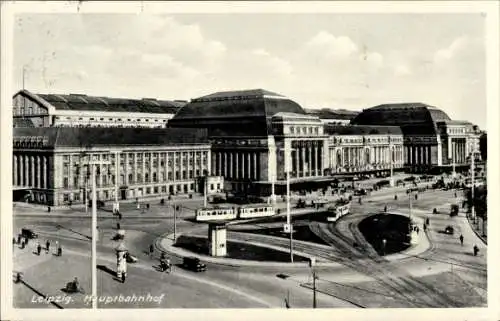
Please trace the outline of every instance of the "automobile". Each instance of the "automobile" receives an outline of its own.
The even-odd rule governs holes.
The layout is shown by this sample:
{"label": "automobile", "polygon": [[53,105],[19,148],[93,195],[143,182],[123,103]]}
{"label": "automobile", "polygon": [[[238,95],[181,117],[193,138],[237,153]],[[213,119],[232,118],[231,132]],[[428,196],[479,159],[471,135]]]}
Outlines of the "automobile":
{"label": "automobile", "polygon": [[458,215],[459,211],[459,206],[456,204],[452,204],[451,207],[450,211],[450,215],[451,217],[456,216]]}
{"label": "automobile", "polygon": [[182,266],[183,268],[197,272],[202,272],[206,271],[206,265],[200,262],[199,258],[193,257],[184,257],[183,260]]}
{"label": "automobile", "polygon": [[449,225],[445,228],[444,232],[447,234],[453,235],[454,233],[454,228],[451,226]]}
{"label": "automobile", "polygon": [[367,194],[367,191],[364,189],[356,189],[354,192],[354,196],[362,196]]}
{"label": "automobile", "polygon": [[137,257],[132,255],[131,255],[128,251],[125,255],[126,262],[129,263],[135,263],[139,260],[138,259]]}
{"label": "automobile", "polygon": [[30,229],[24,228],[21,229],[21,234],[22,236],[27,238],[28,239],[34,239],[38,238],[38,234],[37,234]]}

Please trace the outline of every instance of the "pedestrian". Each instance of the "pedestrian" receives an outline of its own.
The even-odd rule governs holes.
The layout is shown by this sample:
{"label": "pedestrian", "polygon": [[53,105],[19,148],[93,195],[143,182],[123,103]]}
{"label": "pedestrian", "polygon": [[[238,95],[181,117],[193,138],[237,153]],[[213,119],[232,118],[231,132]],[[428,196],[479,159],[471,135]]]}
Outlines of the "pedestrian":
{"label": "pedestrian", "polygon": [[45,250],[46,248],[46,253],[49,253],[50,246],[50,242],[48,239],[46,242],[46,246]]}
{"label": "pedestrian", "polygon": [[418,200],[418,194],[415,194],[415,200]]}
{"label": "pedestrian", "polygon": [[137,201],[137,209],[139,210],[141,207],[139,203]]}
{"label": "pedestrian", "polygon": [[25,247],[25,243],[24,239],[21,239],[21,249],[24,249]]}
{"label": "pedestrian", "polygon": [[147,202],[146,207],[149,211],[150,207],[150,204],[148,203]]}
{"label": "pedestrian", "polygon": [[160,260],[165,260],[166,257],[164,252],[162,252],[161,255]]}
{"label": "pedestrian", "polygon": [[57,251],[57,256],[60,256],[58,257],[62,256],[62,250],[61,246],[58,246]]}
{"label": "pedestrian", "polygon": [[457,197],[457,193],[455,191],[454,195],[455,199]]}
{"label": "pedestrian", "polygon": [[384,212],[387,212],[387,206],[384,206]]}
{"label": "pedestrian", "polygon": [[16,243],[16,239],[17,238],[13,237],[13,245],[17,244]]}
{"label": "pedestrian", "polygon": [[474,256],[478,256],[477,255],[479,251],[479,247],[478,249],[477,245],[474,245],[473,249],[474,255]]}
{"label": "pedestrian", "polygon": [[394,195],[394,200],[397,200],[398,198],[398,196],[396,195]]}
{"label": "pedestrian", "polygon": [[51,211],[51,207],[49,205],[48,207],[48,213],[52,212]]}
{"label": "pedestrian", "polygon": [[117,230],[120,230],[121,226],[119,222],[117,222],[116,227]]}
{"label": "pedestrian", "polygon": [[361,204],[362,204],[362,201],[361,196],[358,200],[358,203]]}
{"label": "pedestrian", "polygon": [[36,246],[37,251],[37,255],[39,256],[41,252],[41,246],[39,242],[37,242],[37,248]]}
{"label": "pedestrian", "polygon": [[463,247],[463,243],[464,239],[463,235],[460,235],[459,239],[460,239],[461,244]]}
{"label": "pedestrian", "polygon": [[18,234],[17,239],[17,243],[20,244],[21,242],[22,237],[21,234]]}
{"label": "pedestrian", "polygon": [[126,276],[125,273],[122,273],[121,278],[121,282],[124,283],[125,283]]}
{"label": "pedestrian", "polygon": [[424,231],[425,233],[427,229],[427,225],[425,223],[423,226]]}
{"label": "pedestrian", "polygon": [[149,255],[151,258],[154,252],[154,246],[151,244],[149,247]]}
{"label": "pedestrian", "polygon": [[426,223],[425,221],[426,225],[428,225],[430,224],[430,219],[428,218],[426,218]]}

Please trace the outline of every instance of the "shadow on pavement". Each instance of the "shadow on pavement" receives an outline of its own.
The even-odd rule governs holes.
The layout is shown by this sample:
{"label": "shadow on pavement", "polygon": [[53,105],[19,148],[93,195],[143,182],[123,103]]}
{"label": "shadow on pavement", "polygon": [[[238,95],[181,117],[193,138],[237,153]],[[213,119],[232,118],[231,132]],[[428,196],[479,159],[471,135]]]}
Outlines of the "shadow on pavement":
{"label": "shadow on pavement", "polygon": [[118,276],[117,275],[117,273],[113,270],[104,265],[97,265],[97,269],[107,273],[114,277]]}
{"label": "shadow on pavement", "polygon": [[[20,280],[17,284],[21,283],[22,284],[24,285],[39,296],[44,298],[45,300],[47,297],[47,296],[36,289],[24,280]],[[50,303],[59,309],[64,309],[62,306],[55,302],[51,301],[50,302]]]}

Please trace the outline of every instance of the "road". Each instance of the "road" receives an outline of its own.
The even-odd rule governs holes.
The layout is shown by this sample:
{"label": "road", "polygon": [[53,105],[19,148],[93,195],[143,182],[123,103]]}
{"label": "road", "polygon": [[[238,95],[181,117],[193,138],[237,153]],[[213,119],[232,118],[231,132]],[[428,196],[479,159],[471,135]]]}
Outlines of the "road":
{"label": "road", "polygon": [[[464,217],[449,218],[446,214],[430,215],[432,208],[438,207],[441,212],[448,211],[453,199],[453,191],[437,191],[421,193],[418,200],[414,201],[412,215],[422,218],[431,217],[431,225],[427,232],[431,248],[423,253],[394,261],[381,258],[361,240],[353,227],[357,221],[389,205],[389,211],[408,214],[408,199],[404,188],[381,190],[363,198],[362,204],[353,201],[352,213],[334,224],[311,222],[311,229],[331,246],[322,245],[306,242],[294,242],[294,249],[316,256],[318,261],[338,263],[315,268],[318,274],[318,307],[431,307],[482,306],[486,304],[486,246],[480,243]],[[100,295],[147,293],[165,297],[160,303],[141,304],[141,307],[181,307],[185,308],[242,307],[284,307],[284,298],[288,296],[292,307],[310,307],[312,298],[310,269],[290,267],[234,267],[209,263],[207,273],[195,274],[176,267],[171,275],[156,271],[158,252],[153,259],[144,252],[162,235],[173,232],[173,217],[170,209],[152,204],[150,212],[139,214],[132,203],[121,207],[124,217],[119,224],[127,231],[126,245],[131,253],[139,258],[139,263],[129,265],[129,276],[125,284],[118,283],[107,270],[115,270],[114,248],[118,244],[110,239],[116,231],[117,220],[109,213],[101,212],[98,223],[100,234],[98,245],[99,264],[107,267],[99,270],[98,289]],[[86,288],[90,290],[90,238],[90,218],[85,216],[82,209],[72,211],[68,217],[58,216],[48,217],[36,209],[16,209],[19,214],[14,216],[14,232],[23,227],[30,227],[39,232],[41,242],[58,240],[65,250],[62,258],[42,254],[39,258],[27,250],[15,249],[14,268],[23,272],[28,283],[43,293],[61,293],[60,288],[77,275]],[[288,240],[243,232],[236,229],[228,233],[229,238],[262,242],[288,250]],[[33,290],[16,285],[14,300],[18,307],[33,307],[32,298]],[[177,231],[207,234],[197,224],[178,219]],[[182,207],[179,217],[191,217],[198,203],[194,201]],[[440,233],[447,224],[455,226],[456,236],[451,236]],[[102,308],[126,307],[124,303],[115,302],[111,304],[100,304]],[[480,246],[480,257],[474,257],[471,253],[473,244]],[[69,307],[85,308],[85,302],[76,300]],[[457,239],[460,233],[464,235],[465,243],[462,247]],[[276,278],[277,273],[287,274],[287,279]],[[353,248],[354,240],[364,246]],[[394,200],[394,193],[398,193],[398,201]],[[179,263],[179,258],[173,258],[173,263]]]}

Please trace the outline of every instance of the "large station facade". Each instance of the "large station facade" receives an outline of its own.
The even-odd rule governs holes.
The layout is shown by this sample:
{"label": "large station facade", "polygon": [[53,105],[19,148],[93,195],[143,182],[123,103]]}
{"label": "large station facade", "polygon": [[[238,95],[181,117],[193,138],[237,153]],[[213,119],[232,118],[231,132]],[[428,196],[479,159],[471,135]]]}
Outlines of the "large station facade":
{"label": "large station facade", "polygon": [[[292,189],[316,188],[325,185],[342,176],[387,174],[391,171],[427,172],[433,170],[440,171],[467,166],[471,153],[479,154],[479,139],[481,134],[472,123],[452,120],[444,112],[434,107],[419,103],[382,105],[366,109],[351,116],[350,124],[326,121],[315,115],[307,112],[293,100],[273,92],[259,89],[255,90],[220,92],[197,98],[183,105],[147,100],[125,100],[73,95],[36,95],[24,90],[14,96],[14,121],[13,186],[20,191],[29,191],[31,200],[38,203],[57,205],[67,202],[83,202],[88,168],[84,160],[91,156],[110,164],[99,166],[98,199],[113,200],[118,185],[118,199],[152,197],[200,191],[199,182],[208,175],[215,184],[209,184],[209,190],[260,195],[269,195],[274,187],[277,194],[284,193],[288,173]],[[109,112],[118,113],[120,121],[101,122],[100,119],[112,119]],[[132,117],[126,110],[139,113]],[[152,110],[156,116],[148,118]],[[75,114],[67,116],[63,111]],[[83,123],[78,120],[86,117]]]}

